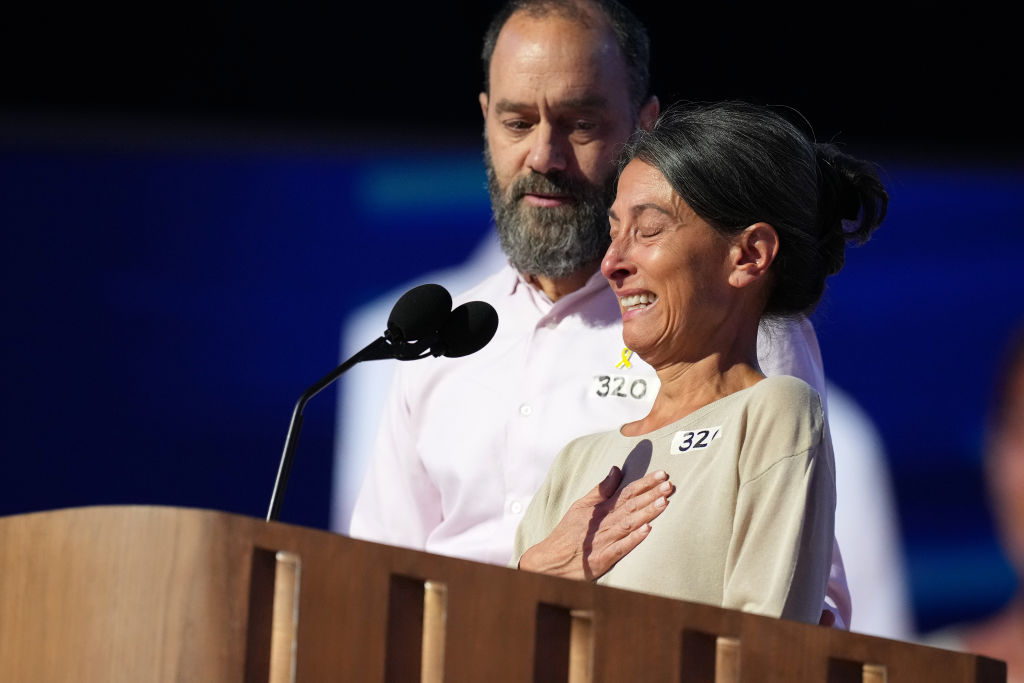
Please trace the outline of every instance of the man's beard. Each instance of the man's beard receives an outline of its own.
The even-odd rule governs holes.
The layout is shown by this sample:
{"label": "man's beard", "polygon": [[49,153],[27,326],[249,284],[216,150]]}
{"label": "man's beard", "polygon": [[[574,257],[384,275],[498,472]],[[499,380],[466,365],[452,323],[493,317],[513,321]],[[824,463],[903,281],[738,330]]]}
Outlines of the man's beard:
{"label": "man's beard", "polygon": [[[485,146],[485,162],[493,213],[501,245],[512,266],[523,273],[553,278],[567,277],[600,260],[610,243],[607,210],[614,196],[615,177],[613,172],[602,187],[585,181],[572,179],[559,172],[535,173],[514,180],[505,193],[499,186],[489,151]],[[572,202],[558,207],[535,207],[521,201],[526,193],[557,194],[572,198]]]}

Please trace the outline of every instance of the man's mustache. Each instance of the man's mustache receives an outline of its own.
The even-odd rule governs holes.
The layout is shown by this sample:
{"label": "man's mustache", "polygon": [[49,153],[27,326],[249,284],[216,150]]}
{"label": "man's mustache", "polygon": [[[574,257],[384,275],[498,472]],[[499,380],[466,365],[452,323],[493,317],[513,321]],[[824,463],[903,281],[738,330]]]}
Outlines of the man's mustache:
{"label": "man's mustache", "polygon": [[527,194],[546,194],[567,196],[575,200],[581,200],[587,197],[593,190],[587,184],[567,178],[559,174],[548,174],[532,173],[531,175],[517,179],[513,183],[510,189],[510,194],[513,200],[520,200]]}

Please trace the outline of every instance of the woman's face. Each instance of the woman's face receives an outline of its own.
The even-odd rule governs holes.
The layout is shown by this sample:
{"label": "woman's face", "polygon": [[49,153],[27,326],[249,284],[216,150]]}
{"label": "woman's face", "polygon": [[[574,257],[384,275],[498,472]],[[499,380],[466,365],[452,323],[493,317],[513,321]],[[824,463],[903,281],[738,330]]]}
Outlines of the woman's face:
{"label": "woman's face", "polygon": [[612,240],[602,263],[602,272],[619,298],[626,345],[655,367],[670,362],[701,358],[714,349],[714,336],[731,305],[733,293],[728,284],[730,240],[718,233],[680,198],[659,171],[642,161],[633,160],[624,169],[619,179],[617,195],[609,213]]}

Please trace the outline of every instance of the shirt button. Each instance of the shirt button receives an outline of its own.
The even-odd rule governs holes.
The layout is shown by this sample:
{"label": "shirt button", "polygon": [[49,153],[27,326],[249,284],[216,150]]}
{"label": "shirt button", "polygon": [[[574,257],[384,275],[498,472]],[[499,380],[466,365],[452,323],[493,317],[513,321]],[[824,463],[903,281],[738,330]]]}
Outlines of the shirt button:
{"label": "shirt button", "polygon": [[520,414],[525,417],[526,416],[530,416],[532,413],[532,407],[527,404],[522,404],[519,409]]}
{"label": "shirt button", "polygon": [[510,513],[514,515],[520,515],[523,511],[523,504],[519,501],[513,501],[509,507]]}

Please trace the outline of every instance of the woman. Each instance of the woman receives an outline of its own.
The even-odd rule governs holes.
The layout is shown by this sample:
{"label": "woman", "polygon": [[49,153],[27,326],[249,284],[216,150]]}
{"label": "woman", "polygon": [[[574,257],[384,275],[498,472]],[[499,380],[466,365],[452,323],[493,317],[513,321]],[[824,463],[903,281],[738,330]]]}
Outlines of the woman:
{"label": "woman", "polygon": [[[793,377],[764,378],[756,361],[756,338],[760,322],[812,311],[822,295],[826,277],[842,268],[846,241],[864,242],[884,218],[889,197],[873,169],[830,145],[816,144],[772,110],[741,103],[670,108],[650,131],[638,133],[625,151],[616,198],[609,212],[612,240],[601,270],[620,299],[625,344],[656,369],[662,384],[649,415],[615,431],[578,438],[561,452],[518,528],[514,563],[523,569],[591,580],[604,584],[818,624],[829,570],[834,528],[835,486],[831,444],[819,397],[809,385]],[[598,488],[586,489],[612,468]]]}

